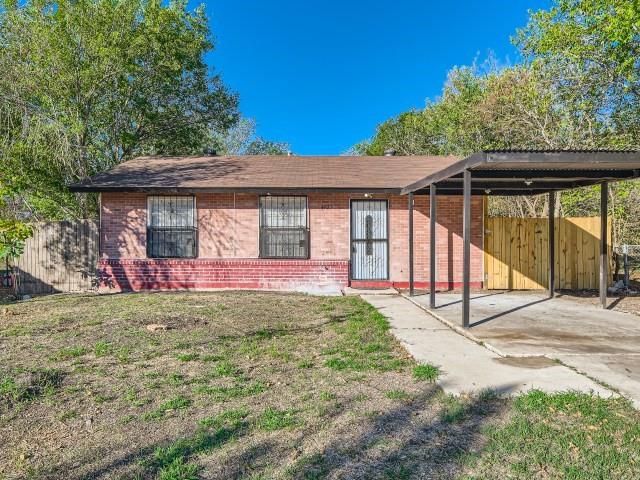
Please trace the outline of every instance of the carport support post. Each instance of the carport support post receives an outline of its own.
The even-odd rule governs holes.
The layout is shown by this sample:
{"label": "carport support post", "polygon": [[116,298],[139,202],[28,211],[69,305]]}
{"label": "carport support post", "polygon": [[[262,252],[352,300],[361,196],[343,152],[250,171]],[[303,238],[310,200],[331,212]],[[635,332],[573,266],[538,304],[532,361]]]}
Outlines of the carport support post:
{"label": "carport support post", "polygon": [[414,245],[413,238],[413,193],[408,193],[408,222],[409,236],[408,240],[409,244],[408,246],[409,262],[409,295],[412,296],[414,295],[414,253],[413,249]]}
{"label": "carport support post", "polygon": [[463,328],[469,328],[470,306],[470,254],[471,232],[471,172],[468,170],[464,170],[463,177],[463,287],[462,310],[462,324]]}
{"label": "carport support post", "polygon": [[604,181],[601,185],[600,212],[601,221],[600,244],[600,301],[603,309],[607,307],[607,290],[608,270],[607,253],[608,255],[607,234],[608,220],[607,216],[608,196],[608,183]]}
{"label": "carport support post", "polygon": [[549,296],[550,298],[554,297],[555,289],[555,197],[556,193],[553,191],[549,192],[548,205],[548,223],[549,269],[549,277],[548,282]]}
{"label": "carport support post", "polygon": [[431,183],[430,188],[430,228],[430,254],[429,259],[430,265],[429,269],[430,281],[430,308],[435,309],[436,305],[436,185]]}

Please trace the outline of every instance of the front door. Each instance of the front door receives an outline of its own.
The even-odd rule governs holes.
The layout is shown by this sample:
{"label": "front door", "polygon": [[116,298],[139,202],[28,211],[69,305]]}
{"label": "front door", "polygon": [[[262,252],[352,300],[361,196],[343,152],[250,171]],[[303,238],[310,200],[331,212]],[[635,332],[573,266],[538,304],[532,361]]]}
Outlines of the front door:
{"label": "front door", "polygon": [[388,268],[388,204],[386,200],[351,200],[351,279],[356,280],[387,280],[389,275]]}

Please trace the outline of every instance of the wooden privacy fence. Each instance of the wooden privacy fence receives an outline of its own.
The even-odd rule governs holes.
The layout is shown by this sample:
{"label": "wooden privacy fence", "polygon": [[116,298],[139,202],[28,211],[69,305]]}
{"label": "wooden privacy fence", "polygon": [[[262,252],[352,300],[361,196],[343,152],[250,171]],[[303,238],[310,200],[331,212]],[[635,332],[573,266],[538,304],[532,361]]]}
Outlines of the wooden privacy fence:
{"label": "wooden privacy fence", "polygon": [[34,235],[26,241],[24,252],[16,263],[18,293],[23,294],[39,294],[88,290],[95,286],[96,268],[98,257],[99,233],[98,222],[91,220],[38,223],[34,227]]}
{"label": "wooden privacy fence", "polygon": [[[512,218],[490,217],[485,219],[485,268],[487,289],[548,289],[549,261],[548,252],[549,247],[548,218]],[[599,261],[600,217],[595,217],[555,218],[555,284],[557,289],[597,289],[599,285]],[[611,259],[611,219],[609,219],[608,237],[609,259]],[[609,268],[609,283],[611,280],[611,268]]]}

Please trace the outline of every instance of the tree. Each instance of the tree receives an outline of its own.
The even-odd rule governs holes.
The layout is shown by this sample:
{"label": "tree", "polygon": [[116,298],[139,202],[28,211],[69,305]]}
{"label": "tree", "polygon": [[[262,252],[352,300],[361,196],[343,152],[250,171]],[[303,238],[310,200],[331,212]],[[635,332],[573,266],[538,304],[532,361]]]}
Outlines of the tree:
{"label": "tree", "polygon": [[229,155],[283,155],[290,151],[290,144],[283,142],[278,142],[265,139],[256,134],[257,126],[255,120],[250,118],[241,118],[236,125],[224,132],[215,132],[212,134],[211,145],[216,152]]}
{"label": "tree", "polygon": [[[355,146],[360,153],[379,154],[391,147],[403,154],[453,154],[463,156],[482,149],[517,148],[639,148],[640,141],[640,3],[633,0],[558,0],[551,10],[532,13],[527,26],[518,31],[514,41],[525,57],[523,64],[498,69],[492,61],[481,67],[455,68],[449,75],[441,97],[428,103],[424,109],[406,112],[380,125],[372,139]],[[619,242],[640,243],[640,190],[636,181],[612,184],[611,195],[615,222],[614,238]],[[492,197],[489,205],[490,215],[532,216],[547,215],[546,197]],[[598,215],[598,189],[592,187],[563,192],[559,202],[564,215]]]}
{"label": "tree", "polygon": [[225,131],[237,121],[237,96],[229,91],[219,76],[211,74],[203,56],[214,48],[203,7],[189,13],[186,1],[171,1],[165,5],[159,0],[34,0],[19,6],[15,1],[3,0],[0,8],[0,183],[21,215],[34,219],[85,216],[95,215],[95,201],[68,193],[66,184],[105,170],[122,161],[141,154],[182,154],[201,153],[211,130]]}

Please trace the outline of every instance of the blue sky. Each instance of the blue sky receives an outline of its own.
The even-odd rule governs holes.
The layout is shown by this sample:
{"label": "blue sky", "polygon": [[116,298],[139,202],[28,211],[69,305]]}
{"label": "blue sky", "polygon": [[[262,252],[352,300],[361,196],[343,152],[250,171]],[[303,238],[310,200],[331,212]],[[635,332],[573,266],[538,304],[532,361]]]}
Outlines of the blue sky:
{"label": "blue sky", "polygon": [[439,96],[448,70],[454,66],[471,64],[475,58],[484,59],[491,50],[502,63],[516,63],[519,57],[509,40],[516,28],[526,25],[528,9],[548,8],[552,0],[485,0],[481,1],[357,0],[296,1],[292,0],[210,0],[206,5],[217,47],[207,61],[221,72],[226,83],[240,94],[241,112],[257,121],[259,134],[269,139],[289,142],[296,154],[340,154],[354,144],[372,135],[377,124],[407,109],[423,107],[427,98]]}

